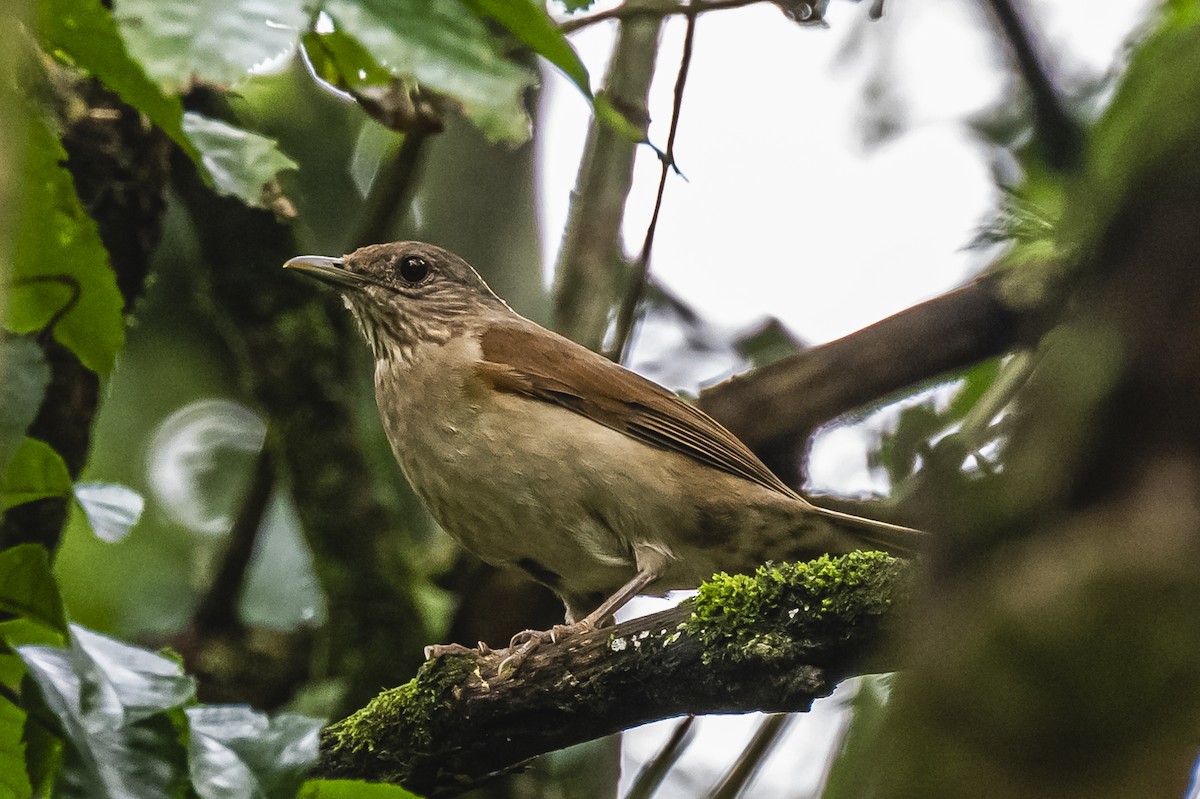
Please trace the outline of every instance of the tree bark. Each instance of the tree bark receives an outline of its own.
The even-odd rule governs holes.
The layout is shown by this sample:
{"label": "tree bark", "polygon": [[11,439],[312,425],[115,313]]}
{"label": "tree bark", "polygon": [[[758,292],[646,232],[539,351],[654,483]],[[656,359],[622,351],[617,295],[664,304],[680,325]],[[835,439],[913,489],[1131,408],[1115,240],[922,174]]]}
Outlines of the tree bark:
{"label": "tree bark", "polygon": [[394,782],[428,796],[454,795],[540,754],[651,721],[689,713],[737,713],[751,711],[803,711],[848,676],[895,668],[883,644],[908,590],[912,569],[905,563],[880,553],[857,553],[837,558],[825,557],[806,564],[763,569],[754,577],[720,575],[702,587],[699,596],[673,609],[538,647],[516,664],[506,651],[442,656],[427,662],[413,682],[383,693],[362,710],[325,730],[317,775]]}

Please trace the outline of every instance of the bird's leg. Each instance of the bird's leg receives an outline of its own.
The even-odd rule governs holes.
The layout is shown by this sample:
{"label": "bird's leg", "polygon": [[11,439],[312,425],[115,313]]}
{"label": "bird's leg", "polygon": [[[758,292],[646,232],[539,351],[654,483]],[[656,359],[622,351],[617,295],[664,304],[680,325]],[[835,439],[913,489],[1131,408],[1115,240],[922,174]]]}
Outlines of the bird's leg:
{"label": "bird's leg", "polygon": [[636,575],[594,610],[582,619],[570,625],[565,625],[566,629],[582,631],[602,627],[606,621],[650,584],[660,577],[658,570],[651,571],[639,570]]}
{"label": "bird's leg", "polygon": [[670,555],[657,548],[644,545],[635,548],[638,570],[634,577],[615,592],[584,618],[565,625],[556,625],[548,631],[525,630],[513,637],[509,646],[509,653],[500,664],[500,672],[509,667],[514,671],[537,647],[546,642],[555,643],[571,635],[588,632],[603,626],[620,609],[661,576]]}

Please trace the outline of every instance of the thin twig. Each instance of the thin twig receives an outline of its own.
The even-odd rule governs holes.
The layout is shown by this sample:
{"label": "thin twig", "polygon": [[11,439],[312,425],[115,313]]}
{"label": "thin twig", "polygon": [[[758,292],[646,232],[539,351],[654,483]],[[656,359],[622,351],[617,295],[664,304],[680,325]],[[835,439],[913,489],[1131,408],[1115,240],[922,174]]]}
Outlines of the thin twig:
{"label": "thin twig", "polygon": [[638,3],[627,3],[614,8],[587,16],[564,21],[559,26],[564,33],[570,33],[599,22],[617,19],[627,19],[635,17],[652,17],[663,18],[677,14],[687,14],[690,18],[702,12],[739,8],[764,2],[767,0],[695,0],[691,3],[684,4],[669,0],[660,4]]}
{"label": "thin twig", "polygon": [[709,795],[709,799],[736,799],[758,772],[794,716],[784,713],[770,715],[764,719],[752,739],[719,786]]}
{"label": "thin twig", "polygon": [[992,13],[1011,49],[1015,64],[1032,96],[1036,137],[1041,144],[1048,164],[1058,170],[1070,169],[1078,163],[1082,133],[1079,123],[1067,110],[1034,41],[1029,26],[1023,21],[1012,0],[986,0]]}
{"label": "thin twig", "polygon": [[238,515],[230,531],[228,545],[223,555],[216,575],[193,615],[193,626],[202,634],[227,631],[240,625],[237,611],[254,549],[275,483],[275,475],[268,446],[264,442]]}
{"label": "thin twig", "polygon": [[429,133],[417,130],[406,133],[402,144],[382,165],[375,176],[364,202],[359,223],[352,234],[347,246],[347,251],[363,245],[389,240],[391,227],[408,205],[417,183],[416,177]]}
{"label": "thin twig", "polygon": [[696,716],[690,715],[682,719],[675,727],[669,739],[652,759],[643,765],[624,799],[650,799],[660,786],[667,774],[694,739]]}
{"label": "thin twig", "polygon": [[661,172],[652,216],[647,228],[641,251],[630,272],[628,285],[617,313],[614,338],[606,354],[614,361],[623,362],[627,356],[637,307],[643,295],[649,271],[649,262],[668,177],[671,170],[676,168],[674,150],[683,96],[692,58],[696,18],[695,11],[687,14],[687,25],[681,58],[674,91],[672,114],[666,149],[661,158]]}

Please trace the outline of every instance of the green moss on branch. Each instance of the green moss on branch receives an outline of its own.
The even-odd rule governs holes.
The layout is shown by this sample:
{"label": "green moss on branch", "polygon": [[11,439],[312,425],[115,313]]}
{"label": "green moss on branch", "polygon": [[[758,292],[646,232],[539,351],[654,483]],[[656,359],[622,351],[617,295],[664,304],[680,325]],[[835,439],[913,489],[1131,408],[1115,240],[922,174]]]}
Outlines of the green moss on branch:
{"label": "green moss on branch", "polygon": [[883,552],[857,552],[837,557],[826,555],[805,563],[766,564],[753,575],[719,573],[700,587],[693,611],[684,632],[698,638],[704,646],[704,662],[708,664],[718,657],[735,661],[767,656],[772,652],[785,659],[805,656],[807,652],[827,646],[832,640],[851,638],[862,624],[872,624],[886,616],[897,597],[898,579],[907,567],[905,563]]}
{"label": "green moss on branch", "polygon": [[454,794],[540,754],[658,719],[689,713],[806,710],[848,676],[893,668],[885,638],[911,583],[911,566],[881,553],[855,553],[803,563],[763,567],[754,575],[719,575],[702,587],[699,597],[675,608],[608,628],[577,634],[535,650],[516,670],[499,671],[505,653],[478,653],[444,656],[426,663],[412,682],[382,693],[361,710],[325,730],[318,775],[393,782],[429,796]]}

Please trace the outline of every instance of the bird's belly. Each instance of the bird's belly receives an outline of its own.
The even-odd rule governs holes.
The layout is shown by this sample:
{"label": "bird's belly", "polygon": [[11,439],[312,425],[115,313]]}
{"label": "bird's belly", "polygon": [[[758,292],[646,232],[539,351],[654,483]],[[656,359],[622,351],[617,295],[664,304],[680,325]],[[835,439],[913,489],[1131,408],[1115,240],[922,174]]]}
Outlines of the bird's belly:
{"label": "bird's belly", "polygon": [[513,395],[495,395],[488,409],[473,405],[455,416],[445,415],[416,429],[408,424],[406,440],[392,441],[396,454],[412,487],[441,526],[465,547],[488,563],[517,566],[561,594],[609,594],[637,571],[633,545],[645,524],[633,509],[671,502],[667,496],[634,477],[642,444],[566,410]]}

